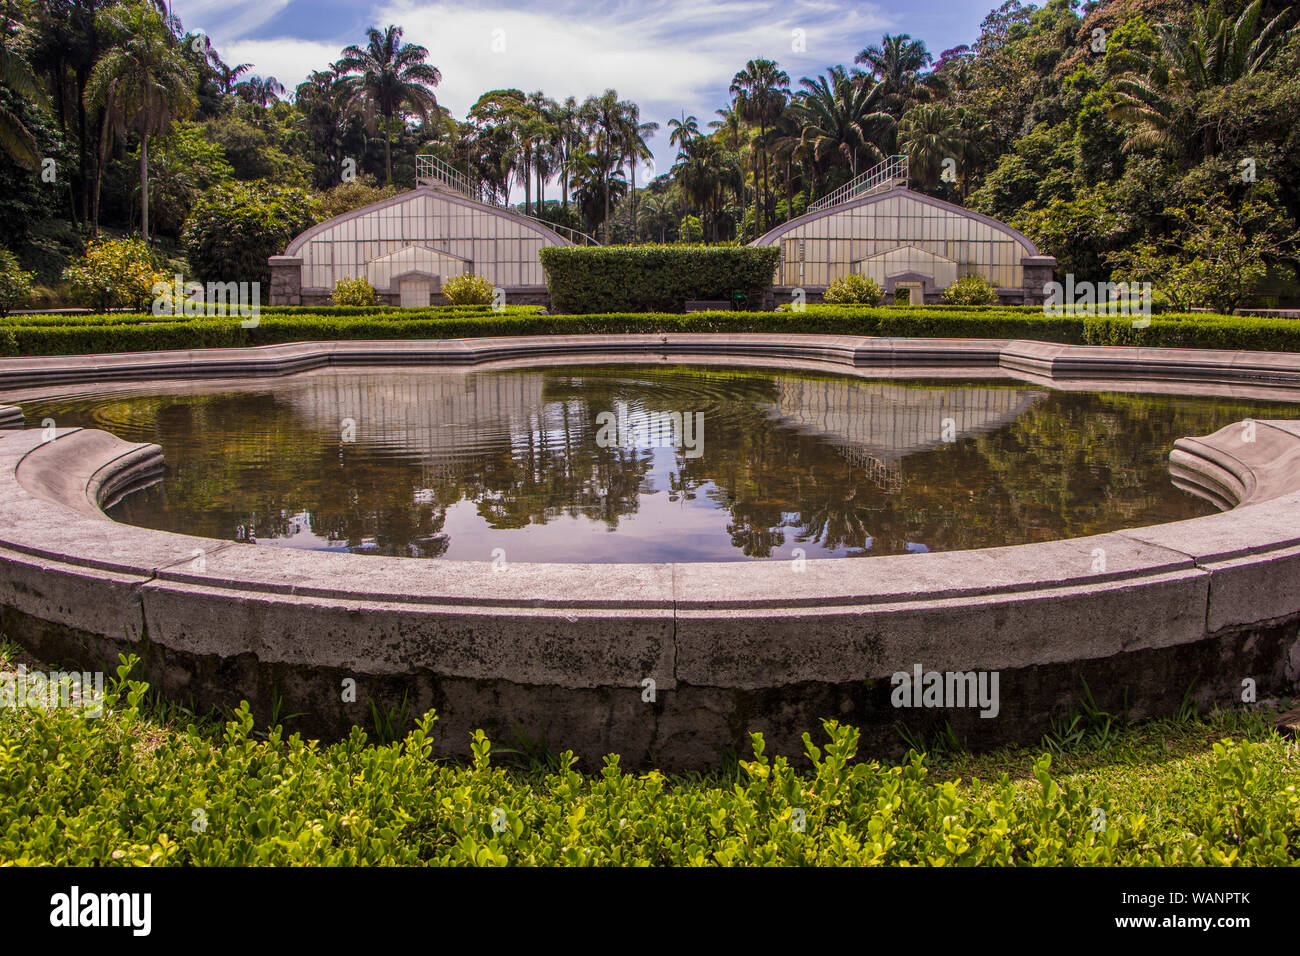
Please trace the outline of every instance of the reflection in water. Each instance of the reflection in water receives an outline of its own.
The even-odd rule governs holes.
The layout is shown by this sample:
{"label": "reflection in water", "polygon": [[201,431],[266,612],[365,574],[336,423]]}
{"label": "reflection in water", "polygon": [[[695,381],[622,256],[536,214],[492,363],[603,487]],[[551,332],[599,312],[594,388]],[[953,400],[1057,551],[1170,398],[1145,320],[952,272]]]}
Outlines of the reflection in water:
{"label": "reflection in water", "polygon": [[[1171,486],[1165,460],[1174,440],[1248,417],[1293,417],[1295,407],[1210,399],[1054,392],[1021,384],[875,381],[748,369],[645,366],[581,367],[512,371],[410,370],[326,371],[238,386],[148,386],[105,397],[76,396],[24,403],[29,421],[51,416],[61,424],[105,428],[129,440],[160,442],[168,464],[164,483],[128,497],[110,512],[118,520],[160,529],[283,546],[434,558],[486,560],[499,546],[510,561],[628,562],[789,558],[798,547],[810,558],[963,549],[1070,537],[1206,514],[1211,506]],[[690,448],[673,431],[681,420],[703,423]]]}

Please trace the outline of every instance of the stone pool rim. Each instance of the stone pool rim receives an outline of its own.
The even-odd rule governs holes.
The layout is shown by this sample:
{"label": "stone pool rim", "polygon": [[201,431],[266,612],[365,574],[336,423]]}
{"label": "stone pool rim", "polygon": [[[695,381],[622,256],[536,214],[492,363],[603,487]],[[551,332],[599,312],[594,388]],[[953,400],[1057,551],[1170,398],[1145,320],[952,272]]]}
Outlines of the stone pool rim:
{"label": "stone pool rim", "polygon": [[[163,450],[88,429],[0,431],[0,601],[22,636],[54,649],[77,645],[94,658],[139,641],[171,662],[156,673],[167,691],[212,696],[202,669],[223,659],[396,680],[417,671],[457,686],[462,699],[485,682],[518,704],[532,688],[599,693],[609,712],[593,726],[565,733],[564,745],[681,766],[703,766],[736,721],[781,724],[781,710],[921,664],[928,668],[1021,673],[1136,654],[1169,655],[1210,640],[1246,655],[1225,669],[1268,666],[1266,685],[1300,678],[1300,641],[1274,635],[1263,665],[1250,642],[1300,619],[1300,421],[1259,421],[1253,442],[1240,441],[1241,425],[1179,441],[1170,457],[1172,478],[1230,510],[1201,518],[1052,542],[929,554],[807,560],[798,572],[790,562],[580,565],[438,561],[298,551],[208,539],[115,524],[101,507],[157,477]],[[697,334],[301,343],[240,349],[0,360],[0,390],[96,381],[280,375],[326,366],[423,365],[657,360],[706,365],[714,357],[806,368],[968,371],[1094,389],[1102,382],[1175,388],[1182,395],[1206,389],[1300,387],[1300,354],[1092,347],[1021,341]],[[635,710],[647,678],[662,695],[695,699],[690,714],[661,705],[647,730]],[[485,716],[464,704],[451,721],[456,733]],[[775,692],[789,701],[739,706],[740,696]],[[0,429],[16,421],[0,407]]]}

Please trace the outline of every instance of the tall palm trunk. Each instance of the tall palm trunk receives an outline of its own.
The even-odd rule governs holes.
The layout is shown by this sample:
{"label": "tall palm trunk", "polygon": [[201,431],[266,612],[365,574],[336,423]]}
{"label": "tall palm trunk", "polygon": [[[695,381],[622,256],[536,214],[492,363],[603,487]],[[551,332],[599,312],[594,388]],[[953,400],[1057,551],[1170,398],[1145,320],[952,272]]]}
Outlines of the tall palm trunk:
{"label": "tall palm trunk", "polygon": [[147,132],[142,133],[140,151],[141,204],[141,231],[143,240],[148,244],[149,238],[149,223],[148,219],[149,207],[148,168],[148,153],[147,149],[148,139]]}
{"label": "tall palm trunk", "polygon": [[385,149],[386,171],[386,184],[391,185],[392,179],[391,142],[392,138],[391,129],[391,114],[385,114],[385,120],[384,126],[385,130]]}
{"label": "tall palm trunk", "polygon": [[638,220],[638,212],[636,188],[636,160],[634,155],[631,160],[630,169],[631,196],[632,204],[632,243],[636,245],[639,241],[639,235],[637,226]]}

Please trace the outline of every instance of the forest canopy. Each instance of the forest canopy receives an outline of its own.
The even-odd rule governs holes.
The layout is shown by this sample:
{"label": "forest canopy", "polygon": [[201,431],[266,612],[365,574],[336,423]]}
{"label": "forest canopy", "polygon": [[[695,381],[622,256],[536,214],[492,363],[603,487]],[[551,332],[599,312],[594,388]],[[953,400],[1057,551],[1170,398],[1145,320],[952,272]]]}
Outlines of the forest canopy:
{"label": "forest canopy", "polygon": [[[1300,299],[1300,153],[1294,141],[1300,90],[1300,15],[1284,3],[1237,0],[1193,4],[1160,0],[1006,2],[989,13],[972,43],[937,52],[909,34],[865,35],[853,60],[813,76],[792,76],[776,61],[757,58],[738,64],[712,118],[683,114],[661,126],[612,88],[561,100],[538,90],[486,90],[461,118],[437,100],[443,76],[424,45],[398,25],[374,26],[292,89],[248,63],[228,63],[204,35],[189,31],[161,0],[12,0],[0,13],[0,238],[48,304],[66,294],[64,272],[97,236],[137,237],[147,242],[163,272],[240,271],[221,280],[256,280],[266,251],[309,224],[414,186],[416,155],[434,154],[496,203],[516,200],[519,211],[614,243],[749,242],[892,154],[908,156],[913,188],[999,219],[1021,230],[1080,279],[1148,281],[1176,308],[1286,305]],[[677,153],[670,169],[639,184],[655,136],[664,136]]]}

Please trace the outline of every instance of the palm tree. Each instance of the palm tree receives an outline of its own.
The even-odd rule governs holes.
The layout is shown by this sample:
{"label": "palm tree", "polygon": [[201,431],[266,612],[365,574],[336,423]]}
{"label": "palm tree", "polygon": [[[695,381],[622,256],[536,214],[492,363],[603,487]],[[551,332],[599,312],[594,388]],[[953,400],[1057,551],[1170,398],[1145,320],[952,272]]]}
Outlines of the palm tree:
{"label": "palm tree", "polygon": [[249,63],[230,65],[223,62],[214,51],[209,54],[213,59],[212,64],[217,86],[222,96],[233,94],[242,76],[252,70],[253,65]]}
{"label": "palm tree", "polygon": [[639,162],[652,162],[653,154],[646,142],[660,128],[657,122],[640,122],[640,109],[635,103],[627,103],[628,108],[623,118],[622,142],[623,148],[623,158],[629,169],[632,229],[633,242],[637,241],[638,235],[637,227],[638,201],[636,186],[636,167]]}
{"label": "palm tree", "polygon": [[558,151],[557,163],[561,179],[563,206],[567,214],[569,203],[569,186],[573,170],[573,162],[577,156],[581,155],[581,145],[585,140],[586,135],[581,120],[581,110],[574,97],[570,96],[561,104],[557,104],[553,112],[553,145]]}
{"label": "palm tree", "polygon": [[[17,163],[30,170],[38,169],[41,160],[39,147],[35,139],[17,115],[0,104],[0,145]],[[0,83],[19,96],[36,103],[44,103],[45,96],[31,67],[19,54],[5,46],[0,46]]]}
{"label": "palm tree", "polygon": [[573,180],[573,195],[584,218],[594,232],[597,228],[604,228],[606,239],[609,234],[609,224],[605,219],[611,200],[617,201],[626,193],[626,184],[622,170],[610,164],[606,158],[596,151],[592,151],[575,158]]}
{"label": "palm tree", "polygon": [[721,146],[711,137],[697,136],[684,146],[673,169],[674,175],[683,190],[701,212],[704,223],[706,240],[710,237],[716,238],[716,211],[718,193],[724,182]]}
{"label": "palm tree", "polygon": [[344,74],[356,74],[359,78],[354,95],[354,103],[361,106],[369,129],[373,132],[376,113],[384,118],[386,182],[392,183],[392,120],[395,115],[406,116],[409,112],[424,120],[438,104],[432,88],[441,82],[442,76],[437,68],[426,63],[428,52],[424,46],[402,43],[403,29],[390,24],[382,33],[373,26],[367,30],[368,43],[365,49],[352,45],[344,49],[338,66]]}
{"label": "palm tree", "polygon": [[908,156],[910,173],[928,189],[935,189],[940,181],[944,161],[951,158],[955,162],[962,151],[961,119],[956,110],[941,104],[918,104],[907,111],[901,119],[898,129],[900,150]]}
{"label": "palm tree", "polygon": [[266,109],[272,100],[276,100],[286,92],[286,88],[274,76],[264,77],[254,75],[247,80],[237,85],[236,92],[240,98],[262,110]]}
{"label": "palm tree", "polygon": [[643,220],[647,223],[651,230],[657,230],[660,244],[665,242],[667,225],[677,217],[670,199],[666,194],[657,194],[652,192],[647,195],[641,208]]}
{"label": "palm tree", "polygon": [[[757,145],[760,151],[763,178],[762,195],[762,221],[766,223],[770,200],[765,139],[767,127],[773,124],[785,109],[789,95],[790,78],[773,60],[759,59],[749,61],[743,70],[735,74],[729,89],[735,100],[735,109],[747,122],[759,124],[760,135]],[[756,216],[756,225],[761,218]]]}
{"label": "palm tree", "polygon": [[618,99],[616,90],[608,89],[598,97],[590,97],[584,106],[593,135],[593,154],[602,168],[601,178],[605,189],[604,213],[601,221],[606,230],[606,241],[608,241],[609,213],[614,169],[621,165],[624,153],[623,138],[626,128],[626,117],[632,105]]}
{"label": "palm tree", "polygon": [[810,151],[804,142],[797,107],[792,103],[778,120],[777,129],[778,135],[772,146],[773,156],[783,164],[786,201],[786,219],[794,218],[794,182],[796,165],[802,166],[803,162],[810,157]]}
{"label": "palm tree", "polygon": [[849,168],[851,177],[856,177],[860,169],[859,157],[878,163],[884,156],[878,144],[893,126],[893,119],[881,108],[885,93],[884,85],[861,82],[840,66],[834,66],[816,80],[805,78],[800,81],[802,88],[793,110],[803,124],[802,141],[817,164],[840,158]]}
{"label": "palm tree", "polygon": [[[150,135],[165,133],[175,119],[187,117],[195,106],[196,73],[177,45],[162,15],[148,4],[134,0],[103,9],[95,20],[98,28],[119,38],[118,43],[103,53],[92,70],[86,89],[87,106],[104,110],[100,170],[105,165],[114,138],[130,128],[140,136],[141,233],[145,241],[149,240],[148,142]],[[93,228],[97,227],[100,172],[97,172],[94,193]]]}
{"label": "palm tree", "polygon": [[1207,156],[1217,152],[1219,143],[1215,129],[1200,122],[1197,96],[1212,88],[1228,85],[1262,71],[1283,42],[1300,30],[1300,25],[1283,32],[1282,21],[1291,8],[1287,7],[1268,23],[1262,23],[1262,0],[1251,2],[1234,21],[1224,13],[1221,0],[1213,0],[1207,6],[1193,9],[1185,25],[1162,24],[1157,28],[1161,48],[1155,56],[1129,50],[1137,67],[1116,80],[1115,106],[1109,111],[1112,118],[1136,124],[1136,130],[1126,138],[1123,149],[1156,148],[1173,155],[1190,156],[1188,147],[1199,139],[1199,151]]}
{"label": "palm tree", "polygon": [[691,116],[685,116],[680,120],[673,118],[669,119],[668,126],[670,130],[669,141],[670,145],[682,147],[691,140],[701,135],[697,118],[692,114]]}
{"label": "palm tree", "polygon": [[928,92],[921,79],[921,71],[932,63],[932,58],[923,42],[904,34],[893,36],[886,34],[880,45],[867,46],[855,56],[855,63],[867,65],[870,76],[884,87],[884,95],[896,116],[904,111],[909,100],[927,98]]}
{"label": "palm tree", "polygon": [[318,185],[325,187],[336,184],[340,175],[343,149],[342,141],[347,106],[356,77],[342,77],[336,68],[330,68],[312,72],[307,79],[296,88],[295,98],[298,109],[304,116],[307,136],[312,145],[316,147],[325,160],[323,175],[318,175]]}

